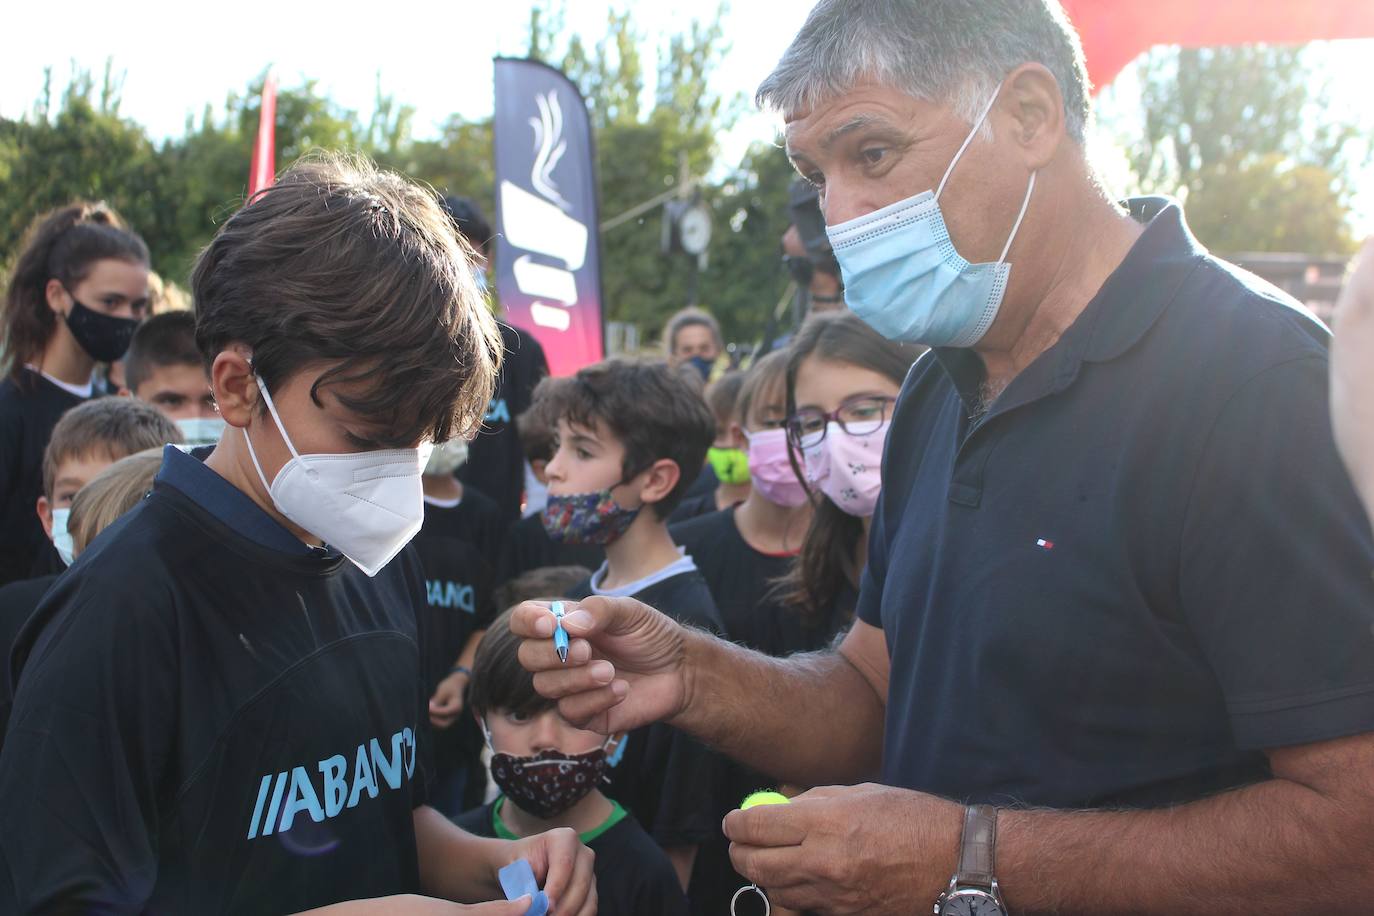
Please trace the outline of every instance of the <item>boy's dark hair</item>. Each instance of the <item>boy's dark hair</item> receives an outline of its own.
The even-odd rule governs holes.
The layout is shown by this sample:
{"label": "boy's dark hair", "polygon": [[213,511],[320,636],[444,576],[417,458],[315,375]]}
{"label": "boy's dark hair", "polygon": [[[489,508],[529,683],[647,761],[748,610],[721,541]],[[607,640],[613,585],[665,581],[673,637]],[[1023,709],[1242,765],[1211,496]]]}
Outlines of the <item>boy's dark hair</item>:
{"label": "boy's dark hair", "polygon": [[515,418],[517,434],[526,460],[533,462],[538,460],[547,462],[553,457],[556,428],[547,411],[537,401]]}
{"label": "boy's dark hair", "polygon": [[500,363],[501,343],[496,324],[472,277],[472,251],[460,237],[434,193],[356,157],[314,153],[295,164],[230,218],[199,257],[191,279],[197,320],[196,340],[207,366],[229,345],[240,342],[251,350],[254,369],[270,391],[311,364],[334,363],[312,384],[311,397],[319,405],[318,389],[331,384],[366,383],[365,392],[338,397],[344,406],[383,427],[382,441],[408,442],[423,437],[439,442],[475,431],[485,414]]}
{"label": "boy's dark hair", "polygon": [[152,406],[132,398],[120,397],[105,397],[83,403],[66,412],[55,426],[44,453],[42,470],[44,494],[51,500],[57,471],[60,465],[69,459],[106,455],[113,461],[145,450],[183,441],[183,437],[177,425]]}
{"label": "boy's dark hair", "polygon": [[495,588],[492,596],[495,608],[506,609],[528,600],[539,600],[547,597],[566,594],[573,586],[591,577],[592,570],[579,565],[541,567],[529,570]]}
{"label": "boy's dark hair", "polygon": [[707,452],[715,438],[715,420],[704,402],[666,363],[614,358],[583,368],[572,377],[543,379],[536,390],[535,398],[551,416],[588,429],[599,424],[624,446],[623,475],[627,480],[661,459],[674,460],[680,471],[679,483],[661,500],[651,506],[660,521],[670,515],[699,474]]}
{"label": "boy's dark hair", "polygon": [[704,396],[707,404],[714,416],[718,429],[726,429],[736,416],[737,400],[745,376],[744,372],[732,371],[726,373],[706,387]]}
{"label": "boy's dark hair", "polygon": [[56,316],[46,301],[46,287],[49,280],[58,279],[69,291],[85,279],[92,264],[98,260],[112,259],[147,265],[150,254],[143,240],[128,228],[118,214],[103,203],[76,202],[45,214],[35,220],[26,232],[10,274],[3,306],[3,339],[9,374],[17,381],[23,378],[25,363],[35,362],[56,330]]}
{"label": "boy's dark hair", "polygon": [[191,312],[173,311],[154,315],[142,323],[134,335],[129,349],[124,359],[126,387],[133,393],[158,369],[170,366],[183,365],[203,367],[204,363],[195,341],[195,317]]}
{"label": "boy's dark hair", "polygon": [[484,717],[492,710],[503,710],[522,716],[533,716],[556,706],[556,701],[543,697],[534,689],[532,673],[523,667],[518,658],[518,651],[521,639],[510,631],[510,619],[513,607],[500,614],[489,627],[478,648],[473,665],[471,682],[468,691],[468,705],[477,716]]}

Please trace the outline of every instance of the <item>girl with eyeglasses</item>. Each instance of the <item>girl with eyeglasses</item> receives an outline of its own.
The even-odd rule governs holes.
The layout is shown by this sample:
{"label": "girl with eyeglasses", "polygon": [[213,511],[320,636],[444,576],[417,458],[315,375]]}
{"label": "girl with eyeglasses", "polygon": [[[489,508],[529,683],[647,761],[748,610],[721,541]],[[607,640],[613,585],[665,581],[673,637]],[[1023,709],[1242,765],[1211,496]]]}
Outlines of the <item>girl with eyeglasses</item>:
{"label": "girl with eyeglasses", "polygon": [[811,315],[788,347],[786,419],[787,442],[794,470],[811,492],[815,507],[798,561],[782,584],[784,600],[796,611],[803,625],[825,644],[851,621],[866,556],[868,532],[879,494],[883,445],[902,381],[923,349],[886,340],[849,311]]}
{"label": "girl with eyeglasses", "polygon": [[121,359],[149,305],[149,254],[145,243],[105,204],[74,203],[38,218],[30,228],[9,277],[0,320],[3,327],[0,343],[5,369],[0,384],[0,584],[38,574],[60,571],[62,567],[38,522],[34,507],[42,489],[42,452],[61,414],[95,394],[93,375],[97,363]]}

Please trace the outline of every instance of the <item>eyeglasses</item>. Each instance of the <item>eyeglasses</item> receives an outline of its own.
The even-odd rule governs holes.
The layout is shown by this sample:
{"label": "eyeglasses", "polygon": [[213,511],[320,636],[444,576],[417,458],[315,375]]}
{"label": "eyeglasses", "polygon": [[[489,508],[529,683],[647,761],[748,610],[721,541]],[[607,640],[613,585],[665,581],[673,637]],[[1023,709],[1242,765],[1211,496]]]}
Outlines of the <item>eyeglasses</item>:
{"label": "eyeglasses", "polygon": [[866,436],[877,432],[888,418],[891,406],[896,401],[893,397],[870,395],[852,398],[842,403],[835,411],[828,413],[815,409],[803,409],[787,419],[785,426],[789,441],[796,447],[802,449],[812,448],[824,441],[829,423],[835,421],[846,434],[853,436]]}

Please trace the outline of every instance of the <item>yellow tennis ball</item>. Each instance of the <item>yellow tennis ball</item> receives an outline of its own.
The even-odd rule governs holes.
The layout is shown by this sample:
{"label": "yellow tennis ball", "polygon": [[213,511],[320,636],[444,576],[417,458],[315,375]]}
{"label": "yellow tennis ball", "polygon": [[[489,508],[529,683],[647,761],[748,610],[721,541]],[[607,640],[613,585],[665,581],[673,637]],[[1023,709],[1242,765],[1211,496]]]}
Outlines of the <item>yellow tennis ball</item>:
{"label": "yellow tennis ball", "polygon": [[758,805],[767,805],[788,804],[790,800],[779,792],[773,791],[756,791],[747,796],[741,804],[741,810],[747,810]]}

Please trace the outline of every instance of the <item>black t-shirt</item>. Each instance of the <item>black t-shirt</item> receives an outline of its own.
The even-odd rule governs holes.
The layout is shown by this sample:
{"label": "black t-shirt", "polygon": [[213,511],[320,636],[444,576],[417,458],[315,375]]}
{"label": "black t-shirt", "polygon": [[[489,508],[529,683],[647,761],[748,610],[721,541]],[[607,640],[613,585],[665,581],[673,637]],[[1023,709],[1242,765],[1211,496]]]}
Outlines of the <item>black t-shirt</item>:
{"label": "black t-shirt", "polygon": [[[660,722],[631,731],[621,745],[615,765],[608,770],[609,784],[603,788],[605,794],[623,804],[662,846],[704,845],[720,833],[720,809],[725,800],[726,760],[692,737]],[[715,633],[724,631],[706,583],[695,570],[672,575],[639,590],[630,596],[675,618],[681,623]],[[567,597],[579,600],[594,593],[589,579],[568,591]]]}
{"label": "black t-shirt", "polygon": [[549,373],[548,363],[541,346],[533,335],[499,322],[505,355],[494,395],[489,404],[481,432],[470,444],[468,461],[456,474],[462,481],[474,485],[496,502],[507,525],[519,520],[524,483],[524,454],[513,420],[530,406],[534,389],[540,380]]}
{"label": "black t-shirt", "polygon": [[505,540],[505,526],[499,509],[491,499],[471,485],[464,485],[463,497],[455,506],[444,506],[426,499],[423,527],[413,542],[424,574],[429,618],[426,628],[427,648],[427,673],[432,687],[449,673],[471,633],[487,626],[494,615],[491,593],[496,584],[497,568]]}
{"label": "black t-shirt", "polygon": [[408,550],[371,579],[338,555],[322,551],[280,552],[253,541],[160,477],[151,495],[106,530],[49,592],[19,638],[36,640],[23,663],[0,769],[0,911],[73,910],[107,913],[291,913],[349,899],[419,891],[412,810],[423,803],[427,725],[417,608],[424,588],[418,563]]}
{"label": "black t-shirt", "polygon": [[64,412],[86,400],[69,392],[35,372],[23,368],[21,384],[9,376],[0,381],[0,585],[29,577],[38,563],[41,572],[50,572],[48,558],[56,555],[36,514],[36,501],[42,494],[42,459],[54,427]]}
{"label": "black t-shirt", "polygon": [[4,733],[13,697],[13,674],[10,667],[10,657],[21,629],[32,615],[45,594],[58,576],[54,574],[13,582],[0,588],[0,743]]}
{"label": "black t-shirt", "polygon": [[695,495],[685,496],[669,517],[669,524],[674,525],[720,511],[717,504],[716,492],[712,491]]}
{"label": "black t-shirt", "polygon": [[[431,694],[441,679],[447,677],[472,633],[488,626],[494,614],[492,594],[496,579],[496,563],[504,543],[504,522],[495,503],[471,485],[464,485],[463,497],[455,506],[445,506],[426,500],[423,527],[413,542],[425,579],[427,605],[425,678]],[[481,734],[471,716],[462,715],[447,729],[432,728],[435,776],[441,778],[457,767],[465,765],[476,778],[480,773]],[[480,788],[474,777],[472,792]]]}
{"label": "black t-shirt", "polygon": [[[614,814],[602,826],[581,835],[581,841],[595,852],[594,870],[598,900],[597,916],[687,916],[687,902],[670,861],[632,816],[618,806]],[[504,795],[493,802],[466,812],[454,821],[457,825],[475,836],[490,838],[513,839],[519,838],[503,824],[497,827],[496,813],[505,800]]]}
{"label": "black t-shirt", "polygon": [[501,567],[500,581],[505,582],[531,570],[552,566],[580,565],[593,570],[605,561],[604,547],[590,544],[575,544],[553,541],[545,531],[540,514],[523,518],[511,527]]}
{"label": "black t-shirt", "polygon": [[1179,804],[1270,775],[1262,750],[1374,731],[1370,641],[1374,618],[1374,538],[1333,444],[1327,404],[1327,331],[1273,286],[1209,256],[1189,235],[1178,207],[1158,199],[1132,201],[1132,213],[1149,224],[1125,260],[1062,338],[1016,377],[987,413],[971,421],[981,379],[981,363],[968,351],[943,351],[923,357],[906,380],[887,441],[882,494],[873,525],[858,617],[884,630],[891,661],[883,767],[884,782],[963,800],[1061,807]]}
{"label": "black t-shirt", "polygon": [[692,558],[710,590],[723,623],[725,635],[732,641],[771,655],[780,656],[799,651],[809,651],[829,646],[837,630],[839,614],[819,626],[806,625],[798,612],[782,603],[778,596],[777,580],[787,574],[796,561],[795,555],[773,555],[760,552],[748,544],[740,533],[735,516],[736,506],[701,516],[672,526],[670,532],[675,542]]}

